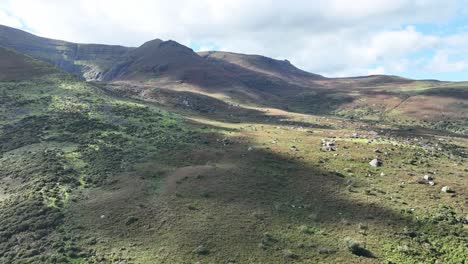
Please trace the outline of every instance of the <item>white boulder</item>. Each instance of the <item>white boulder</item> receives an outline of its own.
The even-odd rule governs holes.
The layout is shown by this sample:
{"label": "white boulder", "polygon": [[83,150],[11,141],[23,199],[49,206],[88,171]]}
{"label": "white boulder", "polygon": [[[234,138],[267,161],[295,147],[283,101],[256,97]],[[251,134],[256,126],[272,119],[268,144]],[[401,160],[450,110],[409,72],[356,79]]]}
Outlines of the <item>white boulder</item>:
{"label": "white boulder", "polygon": [[383,164],[377,159],[373,159],[373,160],[369,162],[370,165],[374,167],[379,167]]}
{"label": "white boulder", "polygon": [[447,193],[452,192],[452,191],[449,186],[443,186],[441,190],[441,192]]}

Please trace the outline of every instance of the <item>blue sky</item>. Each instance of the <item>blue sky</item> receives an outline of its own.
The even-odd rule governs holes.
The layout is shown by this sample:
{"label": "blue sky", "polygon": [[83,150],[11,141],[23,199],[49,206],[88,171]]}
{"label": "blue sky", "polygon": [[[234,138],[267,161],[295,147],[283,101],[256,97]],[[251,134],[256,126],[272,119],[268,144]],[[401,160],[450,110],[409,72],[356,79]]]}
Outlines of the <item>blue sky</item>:
{"label": "blue sky", "polygon": [[331,77],[376,74],[390,74],[419,79],[435,79],[457,81],[468,80],[468,0],[357,0],[353,1],[343,0],[291,0],[287,1],[271,0],[175,0],[171,1],[157,0],[67,0],[1,0],[0,5],[0,24],[17,27],[42,36],[84,43],[100,43],[136,46],[154,38],[173,39],[196,50],[222,50],[252,54],[259,54],[279,59],[287,59],[300,68]]}

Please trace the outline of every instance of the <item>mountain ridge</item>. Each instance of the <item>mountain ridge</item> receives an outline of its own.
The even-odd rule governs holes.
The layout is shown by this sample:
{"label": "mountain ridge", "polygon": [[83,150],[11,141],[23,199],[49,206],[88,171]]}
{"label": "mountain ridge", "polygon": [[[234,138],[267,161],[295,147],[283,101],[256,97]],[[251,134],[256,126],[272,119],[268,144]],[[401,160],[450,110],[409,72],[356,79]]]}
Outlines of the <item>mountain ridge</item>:
{"label": "mountain ridge", "polygon": [[0,25],[0,46],[21,52],[40,60],[46,61],[68,72],[88,80],[95,80],[100,78],[100,74],[105,70],[119,58],[134,48],[125,47],[117,45],[91,44],[81,44],[41,37],[25,31],[6,26]]}
{"label": "mountain ridge", "polygon": [[[36,58],[47,61],[63,69],[76,75],[80,75],[88,80],[100,80],[103,73],[111,68],[110,64],[116,63],[118,60],[122,59],[132,51],[138,48],[144,48],[144,45],[154,41],[158,42],[176,43],[188,49],[191,49],[173,40],[164,41],[160,39],[156,39],[148,41],[138,47],[128,47],[120,45],[101,44],[93,43],[77,43],[43,37],[18,29],[2,25],[0,25],[0,46],[15,49]],[[296,67],[287,60],[278,60],[261,55],[236,53],[232,52],[218,51],[202,51],[196,53],[202,57],[212,60],[232,62],[241,58],[245,60],[243,67],[247,63],[257,62],[264,60],[264,64],[259,67],[264,67],[270,63],[279,65],[287,71],[280,72],[284,75],[293,74],[305,76],[312,78],[326,78],[321,75],[302,70]],[[86,64],[91,56],[97,56],[100,61]],[[41,45],[47,46],[47,50],[42,51],[38,50]],[[108,53],[100,58],[100,54],[95,50]],[[75,61],[85,62],[84,65],[77,65]],[[46,57],[45,52],[51,55]],[[31,42],[36,42],[32,45],[31,46]],[[368,77],[366,76],[357,76],[360,77]],[[14,41],[18,39],[22,41]],[[253,67],[248,68],[253,70]],[[61,50],[56,49],[61,48]]]}

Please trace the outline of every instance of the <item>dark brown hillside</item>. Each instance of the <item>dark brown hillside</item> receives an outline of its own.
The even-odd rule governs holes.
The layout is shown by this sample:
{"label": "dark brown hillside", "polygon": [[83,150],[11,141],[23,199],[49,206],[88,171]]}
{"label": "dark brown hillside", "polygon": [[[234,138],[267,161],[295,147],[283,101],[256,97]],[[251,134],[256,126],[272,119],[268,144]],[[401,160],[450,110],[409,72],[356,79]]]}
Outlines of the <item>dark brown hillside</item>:
{"label": "dark brown hillside", "polygon": [[282,79],[288,81],[303,83],[316,80],[325,79],[323,76],[307,72],[300,69],[291,64],[288,60],[277,60],[263,56],[257,55],[251,55],[228,52],[214,51],[209,51],[207,52],[200,52],[199,55],[212,62],[232,70],[237,70],[232,66],[234,65],[245,70]]}
{"label": "dark brown hillside", "polygon": [[10,50],[0,47],[0,81],[11,81],[29,79],[36,76],[48,73],[54,72],[55,70],[52,66],[45,63],[36,61],[28,57]]}

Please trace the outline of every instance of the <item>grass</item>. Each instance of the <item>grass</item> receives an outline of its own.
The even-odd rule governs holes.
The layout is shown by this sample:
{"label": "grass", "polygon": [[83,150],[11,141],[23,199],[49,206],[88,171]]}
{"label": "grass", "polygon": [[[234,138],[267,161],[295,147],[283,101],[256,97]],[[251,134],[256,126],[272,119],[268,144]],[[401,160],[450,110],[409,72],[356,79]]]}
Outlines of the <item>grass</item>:
{"label": "grass", "polygon": [[[358,119],[380,116],[374,109],[356,108],[354,120],[330,116],[328,110],[337,110],[347,97],[339,93],[330,97],[336,104],[320,115],[299,114],[270,108],[240,109],[242,115],[231,117],[225,111],[205,112],[162,103],[83,82],[64,74],[54,73],[16,82],[0,82],[0,154],[0,179],[12,177],[18,183],[0,188],[8,196],[0,202],[0,261],[8,263],[226,263],[431,263],[437,260],[446,263],[466,263],[464,250],[468,244],[466,233],[466,153],[468,143],[463,136],[428,130],[406,130],[391,122],[375,122]],[[321,139],[336,139],[335,151],[323,151]],[[417,184],[416,179],[430,173],[437,185]],[[375,169],[368,164],[376,156],[384,165]],[[456,193],[441,193],[440,188],[447,185]],[[306,99],[316,102],[315,94],[308,94]],[[202,102],[214,102],[204,97],[195,97]],[[291,146],[296,146],[299,151],[291,152]],[[216,100],[218,107],[227,106]]]}

